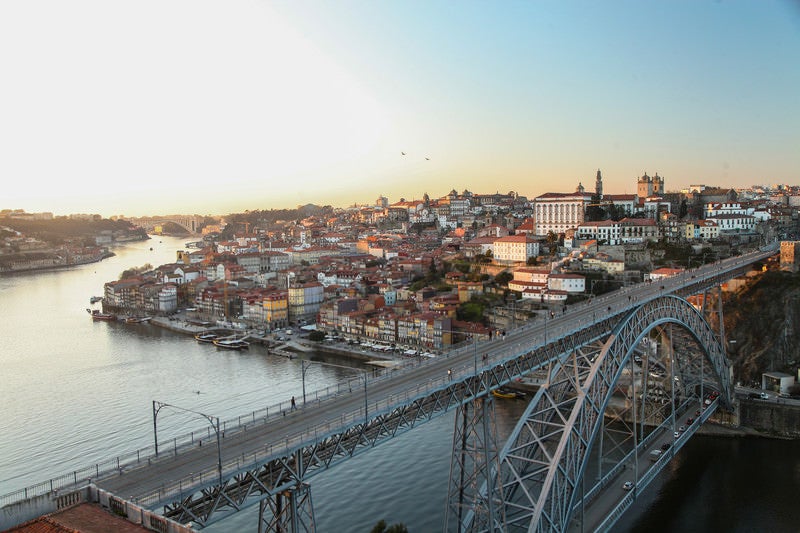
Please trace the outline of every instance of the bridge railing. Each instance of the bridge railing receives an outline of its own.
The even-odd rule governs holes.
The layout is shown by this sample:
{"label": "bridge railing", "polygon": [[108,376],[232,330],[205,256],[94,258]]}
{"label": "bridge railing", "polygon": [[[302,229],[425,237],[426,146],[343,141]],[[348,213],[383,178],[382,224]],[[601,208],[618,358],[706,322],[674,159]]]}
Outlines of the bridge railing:
{"label": "bridge railing", "polygon": [[[124,471],[151,464],[160,458],[176,455],[216,436],[209,426],[159,442],[159,455],[156,456],[154,445],[144,447],[108,460],[85,466],[36,484],[0,496],[0,507],[14,502],[64,489],[85,485],[100,478],[120,474]],[[229,436],[272,422],[291,410],[291,401],[284,401],[231,419],[220,421],[221,437]],[[347,394],[361,392],[361,376],[342,381],[324,388],[311,391],[306,405],[318,404]],[[375,373],[369,378],[368,383],[376,383],[434,361],[425,359],[413,359],[398,367],[387,369],[375,369]],[[375,412],[400,398],[387,397],[384,401],[370,403],[370,411]],[[410,397],[432,391],[422,388],[426,383],[406,392],[402,397],[407,401]],[[331,427],[331,422],[313,428],[299,435],[314,436],[321,430]],[[472,344],[445,353],[444,357],[454,356],[471,348]],[[448,379],[444,375],[429,383],[430,387],[443,385]],[[209,470],[215,477],[218,471],[214,468]],[[178,485],[189,486],[183,480],[179,480]],[[357,417],[364,417],[362,409]],[[337,423],[347,423],[344,418]],[[188,484],[194,484],[190,476]]]}
{"label": "bridge railing", "polygon": [[[273,443],[265,445],[257,451],[226,459],[222,464],[223,477],[227,478],[238,473],[256,468],[274,458],[286,456],[303,447],[340,432],[345,428],[364,423],[364,409],[357,409],[296,432],[283,435],[275,438]],[[203,487],[216,485],[218,481],[218,472],[215,464],[211,464],[207,469],[187,475],[134,500],[145,506],[154,506],[166,500],[183,496],[188,492],[195,492]],[[376,414],[389,412],[402,405],[406,405],[415,398],[423,397],[449,384],[451,380],[445,375],[430,379],[398,394],[389,395],[370,404],[370,418]]]}

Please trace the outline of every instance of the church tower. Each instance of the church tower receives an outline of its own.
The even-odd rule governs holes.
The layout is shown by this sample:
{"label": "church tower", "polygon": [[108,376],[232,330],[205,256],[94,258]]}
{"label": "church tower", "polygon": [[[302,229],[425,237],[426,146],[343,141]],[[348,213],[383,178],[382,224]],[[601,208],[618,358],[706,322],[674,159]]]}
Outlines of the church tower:
{"label": "church tower", "polygon": [[637,195],[640,198],[647,198],[653,196],[653,186],[652,179],[645,171],[645,174],[638,178]]}
{"label": "church tower", "polygon": [[653,194],[659,196],[664,194],[664,182],[663,178],[656,173],[652,179],[653,185]]}
{"label": "church tower", "polygon": [[603,193],[602,178],[600,169],[598,169],[596,177],[595,192],[598,199],[602,199],[603,197]]}

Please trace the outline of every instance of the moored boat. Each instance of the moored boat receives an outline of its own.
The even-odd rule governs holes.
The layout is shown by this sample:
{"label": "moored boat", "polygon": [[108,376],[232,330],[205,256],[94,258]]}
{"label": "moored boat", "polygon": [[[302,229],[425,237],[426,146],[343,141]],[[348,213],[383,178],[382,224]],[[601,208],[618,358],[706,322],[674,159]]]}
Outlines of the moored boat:
{"label": "moored boat", "polygon": [[218,335],[214,333],[207,332],[203,333],[199,333],[194,336],[197,341],[201,343],[213,343],[217,338],[218,340]]}
{"label": "moored boat", "polygon": [[237,339],[214,339],[213,344],[219,348],[234,350],[241,350],[249,348],[249,344],[245,341]]}
{"label": "moored boat", "polygon": [[523,398],[524,394],[519,392],[504,390],[506,389],[492,389],[492,395],[498,398],[506,399],[510,399]]}
{"label": "moored boat", "polygon": [[98,321],[111,321],[116,320],[117,316],[112,314],[103,312],[96,310],[86,309],[88,314],[89,313],[93,320]]}
{"label": "moored boat", "polygon": [[132,317],[127,317],[125,320],[126,323],[141,323],[149,321],[153,317],[147,316],[136,316]]}

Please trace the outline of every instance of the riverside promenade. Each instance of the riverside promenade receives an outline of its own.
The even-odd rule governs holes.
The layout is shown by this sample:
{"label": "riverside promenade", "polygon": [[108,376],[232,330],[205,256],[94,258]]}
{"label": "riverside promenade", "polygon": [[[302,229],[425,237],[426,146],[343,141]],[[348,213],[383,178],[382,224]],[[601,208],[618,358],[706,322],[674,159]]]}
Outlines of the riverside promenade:
{"label": "riverside promenade", "polygon": [[196,321],[178,317],[154,317],[149,321],[152,325],[183,334],[192,336],[210,330],[218,330],[236,331],[236,335],[251,342],[256,342],[267,347],[270,353],[287,357],[293,354],[297,356],[309,352],[322,352],[383,367],[395,367],[410,358],[401,354],[383,352],[369,349],[359,345],[351,345],[345,342],[311,342],[297,334],[294,338],[281,340],[261,334],[255,329],[238,331],[227,327],[208,324],[203,325]]}

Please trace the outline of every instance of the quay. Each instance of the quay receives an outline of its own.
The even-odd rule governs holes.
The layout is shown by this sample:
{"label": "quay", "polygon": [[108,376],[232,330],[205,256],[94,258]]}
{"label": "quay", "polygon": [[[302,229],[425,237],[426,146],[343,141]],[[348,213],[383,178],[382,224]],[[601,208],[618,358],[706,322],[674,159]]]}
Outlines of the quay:
{"label": "quay", "polygon": [[[254,342],[266,346],[270,354],[282,356],[291,359],[312,351],[327,353],[382,367],[395,367],[410,358],[399,354],[388,354],[384,352],[368,351],[359,345],[349,345],[342,342],[334,343],[324,342],[320,343],[312,342],[300,338],[277,341],[251,330],[242,332],[241,339],[252,343]],[[230,332],[231,328],[219,327],[174,317],[154,317],[149,322],[154,325],[174,332],[192,336],[201,333],[214,330]]]}

